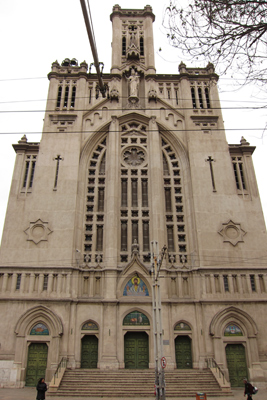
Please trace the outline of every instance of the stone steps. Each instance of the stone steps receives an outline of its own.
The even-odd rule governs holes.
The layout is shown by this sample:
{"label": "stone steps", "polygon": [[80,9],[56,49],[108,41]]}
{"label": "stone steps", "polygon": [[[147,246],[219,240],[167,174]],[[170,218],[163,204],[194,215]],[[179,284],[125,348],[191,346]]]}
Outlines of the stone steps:
{"label": "stone steps", "polygon": [[[60,386],[57,392],[56,396],[68,397],[72,396],[83,397],[131,397],[146,398],[154,396],[154,386],[155,374],[153,370],[128,370],[104,371],[88,369],[78,369],[76,370],[66,370]],[[205,370],[184,370],[166,371],[165,375],[166,387],[166,397],[195,397],[196,392],[204,392],[209,396],[225,396],[209,369]]]}

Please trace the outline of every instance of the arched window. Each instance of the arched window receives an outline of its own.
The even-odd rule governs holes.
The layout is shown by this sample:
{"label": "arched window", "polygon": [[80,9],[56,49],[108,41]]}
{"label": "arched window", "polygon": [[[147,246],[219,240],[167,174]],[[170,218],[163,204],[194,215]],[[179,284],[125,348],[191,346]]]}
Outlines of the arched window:
{"label": "arched window", "polygon": [[187,323],[183,322],[180,322],[176,324],[174,328],[175,331],[191,331],[191,329],[189,325]]}
{"label": "arched window", "polygon": [[89,165],[87,182],[86,207],[84,241],[84,262],[88,263],[93,262],[102,262],[103,253],[104,225],[105,199],[106,173],[105,162],[106,164],[106,138],[104,138],[96,145],[89,161]]}
{"label": "arched window", "polygon": [[243,336],[243,334],[241,330],[238,326],[234,324],[231,324],[227,326],[224,332],[224,336]]}
{"label": "arched window", "polygon": [[96,331],[100,330],[99,329],[97,325],[93,322],[91,321],[86,322],[85,324],[83,324],[82,328],[83,332],[84,330],[88,331],[87,330],[93,331],[91,330]]}
{"label": "arched window", "polygon": [[149,326],[150,324],[149,320],[146,315],[138,311],[134,311],[128,314],[127,314],[123,321],[123,325],[130,325]]}
{"label": "arched window", "polygon": [[30,335],[40,335],[38,336],[45,335],[49,335],[49,331],[46,325],[42,323],[37,323],[39,324],[34,325],[34,328],[33,326],[30,332]]}

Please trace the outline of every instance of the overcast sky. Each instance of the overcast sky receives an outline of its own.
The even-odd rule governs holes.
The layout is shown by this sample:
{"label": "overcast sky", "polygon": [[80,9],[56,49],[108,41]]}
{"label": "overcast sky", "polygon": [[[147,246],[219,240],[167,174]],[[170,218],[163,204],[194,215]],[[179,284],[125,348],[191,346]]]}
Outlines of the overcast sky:
{"label": "overcast sky", "polygon": [[[10,0],[1,2],[0,11],[1,56],[0,71],[0,193],[0,237],[2,231],[15,158],[15,154],[11,143],[16,143],[25,133],[29,141],[40,141],[48,87],[47,75],[50,71],[52,62],[57,60],[61,63],[65,58],[75,58],[80,62],[85,61],[89,64],[93,61],[79,0],[47,0],[42,2],[34,0]],[[266,122],[266,113],[264,109],[264,94],[259,93],[258,89],[249,87],[236,91],[235,81],[223,76],[219,82],[220,97],[228,142],[239,144],[242,135],[253,145],[257,146],[253,159],[265,217],[267,216],[267,189],[265,181],[267,166],[266,138],[263,133]],[[164,8],[167,3],[158,0],[140,1],[119,0],[118,4],[123,8],[143,8],[147,3],[151,5],[156,18],[154,29],[155,62],[158,73],[174,74],[178,73],[178,64],[186,58],[176,49],[169,46],[162,23]],[[115,1],[105,0],[90,0],[90,4],[99,59],[105,65],[103,73],[109,73],[111,65],[111,43],[112,33],[110,15]],[[202,67],[203,64],[186,62],[187,66]],[[250,109],[255,106],[259,109]]]}

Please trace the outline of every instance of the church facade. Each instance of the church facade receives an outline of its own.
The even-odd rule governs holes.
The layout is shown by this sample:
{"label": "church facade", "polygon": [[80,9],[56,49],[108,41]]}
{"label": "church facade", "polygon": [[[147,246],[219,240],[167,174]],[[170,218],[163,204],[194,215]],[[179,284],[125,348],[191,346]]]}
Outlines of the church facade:
{"label": "church facade", "polygon": [[89,71],[86,62],[66,59],[61,63],[54,62],[48,77],[50,82],[41,143],[30,143],[25,135],[14,147],[16,158],[0,254],[0,366],[0,385],[8,386],[36,385],[36,380],[43,374],[49,382],[62,357],[67,357],[69,368],[132,369],[154,368],[151,256],[151,241],[157,241],[159,249],[168,246],[160,271],[163,347],[168,369],[204,369],[213,358],[234,386],[242,386],[244,376],[259,384],[267,379],[267,290],[266,231],[252,160],[254,148],[242,137],[240,143],[229,145],[226,140],[217,86],[218,77],[211,63],[204,68],[189,68],[182,62],[176,75],[156,74],[152,26],[155,17],[150,6],[138,10],[122,9],[116,4],[111,15],[113,30],[111,72],[102,76],[106,94],[101,93],[96,74]]}

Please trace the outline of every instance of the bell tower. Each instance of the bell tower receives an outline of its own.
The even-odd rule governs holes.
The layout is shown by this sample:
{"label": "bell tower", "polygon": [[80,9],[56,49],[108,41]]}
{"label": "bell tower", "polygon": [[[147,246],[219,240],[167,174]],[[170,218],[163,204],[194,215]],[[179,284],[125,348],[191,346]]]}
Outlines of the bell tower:
{"label": "bell tower", "polygon": [[120,74],[131,66],[135,65],[139,69],[143,70],[144,74],[153,74],[156,72],[154,58],[153,32],[152,27],[155,17],[152,12],[152,8],[148,5],[142,10],[123,9],[118,5],[114,5],[112,13],[110,17],[113,26],[112,49],[112,62],[111,73],[115,74],[118,73]]}

